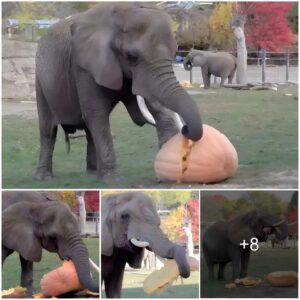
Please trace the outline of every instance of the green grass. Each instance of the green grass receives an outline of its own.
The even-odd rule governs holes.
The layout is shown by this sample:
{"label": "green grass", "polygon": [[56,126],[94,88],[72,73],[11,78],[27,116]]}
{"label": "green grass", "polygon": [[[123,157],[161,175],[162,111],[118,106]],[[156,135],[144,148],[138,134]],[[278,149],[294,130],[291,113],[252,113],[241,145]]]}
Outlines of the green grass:
{"label": "green grass", "polygon": [[[187,279],[183,279],[183,285],[181,284],[181,280],[179,279],[176,281],[161,294],[154,294],[150,295],[145,293],[143,287],[143,282],[150,273],[142,271],[135,270],[133,271],[126,271],[124,277],[122,292],[122,298],[199,298],[199,272],[192,272],[190,277]],[[106,298],[104,292],[102,292],[102,298]]]}
{"label": "green grass", "polygon": [[[2,289],[8,289],[20,285],[20,281],[21,269],[20,265],[19,256],[15,251],[13,254],[8,257],[5,261],[3,265],[2,272]],[[41,262],[34,264],[34,287],[37,292],[41,291],[40,290],[40,281],[43,275],[60,266],[61,262],[57,254],[48,252],[43,249],[43,254]],[[99,266],[99,239],[84,239],[84,241],[87,246],[91,259]],[[95,282],[99,282],[99,273],[92,270]]]}
{"label": "green grass", "polygon": [[[216,280],[212,281],[208,281],[208,271],[204,260],[202,258],[201,265],[201,297],[208,298],[241,298],[245,297],[250,298],[262,297],[271,298],[280,297],[282,298],[297,297],[297,287],[281,288],[270,287],[267,283],[263,283],[261,286],[253,287],[238,287],[234,289],[226,289],[225,284],[231,281],[232,269],[231,264],[227,265],[225,270],[225,281],[220,281]],[[248,272],[248,276],[262,278],[270,272],[279,271],[298,271],[298,249],[283,249],[277,248],[273,249],[269,248],[261,248],[256,252],[251,254]],[[217,265],[215,265],[215,278],[217,273]]]}
{"label": "green grass", "polygon": [[[47,182],[34,182],[32,179],[37,163],[39,149],[38,132],[38,123],[36,119],[29,120],[18,116],[3,117],[3,128],[2,175],[4,188],[113,188],[174,187],[174,184],[160,184],[156,181],[153,164],[157,149],[156,133],[153,127],[147,125],[142,128],[135,126],[122,105],[118,105],[111,118],[111,122],[118,162],[123,178],[119,183],[104,184],[85,173],[85,138],[71,140],[71,153],[67,154],[62,130],[60,128],[54,156],[54,180]],[[212,89],[213,93],[193,96],[199,107],[202,116],[203,122],[215,127],[227,135],[236,148],[239,156],[239,168],[235,177],[226,181],[225,185],[241,185],[245,187],[251,187],[250,180],[256,180],[255,185],[269,179],[268,187],[276,187],[278,183],[275,179],[268,178],[268,174],[291,170],[298,170],[298,146],[297,142],[298,132],[298,103],[294,97],[283,96],[287,93],[297,94],[298,86],[285,86],[279,88],[277,92],[271,91],[239,91],[228,89]],[[187,185],[181,185],[177,187],[186,187]],[[197,189],[197,184],[192,186]]]}

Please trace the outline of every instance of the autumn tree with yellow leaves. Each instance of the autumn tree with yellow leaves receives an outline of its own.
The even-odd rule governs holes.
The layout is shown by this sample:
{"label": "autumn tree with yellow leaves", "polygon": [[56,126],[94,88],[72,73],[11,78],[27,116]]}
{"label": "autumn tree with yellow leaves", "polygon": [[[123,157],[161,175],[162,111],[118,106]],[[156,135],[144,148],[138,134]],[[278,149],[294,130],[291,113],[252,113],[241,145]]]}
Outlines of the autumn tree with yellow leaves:
{"label": "autumn tree with yellow leaves", "polygon": [[235,40],[233,32],[231,25],[232,16],[234,8],[234,3],[226,2],[222,2],[217,5],[209,19],[209,24],[211,32],[210,41],[210,45],[217,49],[226,50],[232,50],[235,44]]}

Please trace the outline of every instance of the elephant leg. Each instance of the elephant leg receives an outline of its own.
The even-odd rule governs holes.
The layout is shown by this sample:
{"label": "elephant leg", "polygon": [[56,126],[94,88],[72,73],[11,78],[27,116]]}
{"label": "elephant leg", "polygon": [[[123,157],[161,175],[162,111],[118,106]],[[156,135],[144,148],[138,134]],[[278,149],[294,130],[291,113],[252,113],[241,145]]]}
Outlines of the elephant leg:
{"label": "elephant leg", "polygon": [[21,280],[20,285],[23,287],[27,288],[27,292],[30,296],[31,295],[34,293],[33,282],[33,262],[29,261],[25,259],[20,255],[21,269]]}
{"label": "elephant leg", "polygon": [[210,88],[210,78],[211,74],[208,72],[207,68],[202,67],[202,75],[204,84],[204,88],[206,89]]}
{"label": "elephant leg", "polygon": [[224,273],[227,262],[223,262],[225,263],[220,263],[219,266],[218,276],[218,280],[224,280],[225,278],[225,277]]}
{"label": "elephant leg", "polygon": [[52,160],[55,143],[56,139],[57,131],[57,125],[55,125],[53,121],[51,112],[38,82],[37,81],[36,86],[39,120],[40,138],[40,151],[38,167],[34,176],[34,179],[40,181],[48,180],[52,179],[53,175],[52,168]]}
{"label": "elephant leg", "polygon": [[94,143],[90,132],[87,128],[85,129],[86,135],[87,144],[86,161],[86,169],[87,173],[91,174],[95,174],[97,171],[97,162],[96,151]]}
{"label": "elephant leg", "polygon": [[14,250],[9,249],[3,246],[2,247],[2,264],[3,264],[6,258],[14,252]]}
{"label": "elephant leg", "polygon": [[156,123],[155,127],[156,127],[157,134],[159,146],[160,149],[165,142],[166,142],[176,134],[180,131],[181,128],[178,128],[174,119],[175,115],[173,112],[165,108],[158,102],[153,102],[147,101],[146,104]]}
{"label": "elephant leg", "polygon": [[247,276],[247,272],[250,256],[251,251],[250,248],[246,248],[248,249],[243,250],[241,256],[241,267],[240,278],[243,278]]}
{"label": "elephant leg", "polygon": [[77,70],[77,87],[83,118],[90,133],[93,141],[96,152],[97,170],[97,176],[103,181],[114,181],[119,179],[116,166],[116,159],[111,131],[110,129],[109,116],[115,105],[115,101],[109,97],[113,97],[108,94],[106,89],[102,90],[99,86],[95,85],[94,79],[84,70]]}
{"label": "elephant leg", "polygon": [[242,250],[240,248],[233,245],[231,246],[230,246],[228,250],[229,256],[232,262],[233,273],[232,274],[232,278],[233,282],[237,277],[238,279],[240,274],[241,256],[241,252]]}
{"label": "elephant leg", "polygon": [[221,76],[220,88],[221,87],[224,85],[226,77]]}
{"label": "elephant leg", "polygon": [[124,271],[126,262],[120,259],[115,261],[113,270],[108,276],[104,278],[105,291],[107,299],[108,298],[121,298],[122,283],[123,281]]}

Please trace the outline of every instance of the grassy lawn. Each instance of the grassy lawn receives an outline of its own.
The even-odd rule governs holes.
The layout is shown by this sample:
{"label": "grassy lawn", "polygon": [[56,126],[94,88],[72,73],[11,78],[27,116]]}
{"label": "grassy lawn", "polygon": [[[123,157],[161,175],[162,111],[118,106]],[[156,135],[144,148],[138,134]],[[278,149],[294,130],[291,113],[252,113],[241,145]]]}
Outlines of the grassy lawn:
{"label": "grassy lawn", "polygon": [[[134,270],[136,271],[126,271],[124,277],[122,292],[122,298],[199,298],[199,272],[192,272],[190,277],[187,279],[183,279],[183,285],[181,284],[181,280],[179,279],[176,281],[161,294],[157,294],[149,295],[144,292],[143,286],[143,282],[150,273],[151,272],[140,271]],[[102,292],[102,298],[106,298],[104,292]]]}
{"label": "grassy lawn", "polygon": [[[3,266],[2,271],[2,289],[8,289],[20,285],[20,281],[21,269],[19,259],[19,255],[15,252],[7,258]],[[40,281],[43,275],[60,266],[61,262],[57,254],[48,252],[43,249],[43,254],[41,262],[34,264],[34,286],[36,291],[39,292],[40,290]],[[99,265],[99,239],[84,239],[85,242],[88,248],[89,254],[92,260]],[[93,277],[95,282],[99,282],[99,274],[93,270]]]}
{"label": "grassy lawn", "polygon": [[[208,271],[204,259],[201,260],[201,297],[208,298],[258,298],[262,297],[271,298],[279,297],[282,298],[297,297],[298,287],[288,287],[282,288],[276,287],[272,287],[265,283],[259,286],[253,287],[245,287],[239,286],[233,289],[226,289],[225,284],[229,282],[232,274],[232,269],[230,264],[227,265],[225,275],[227,281],[208,281]],[[298,249],[283,249],[277,248],[273,249],[269,248],[260,248],[259,252],[252,253],[251,256],[248,271],[248,276],[262,278],[270,272],[279,271],[298,271]],[[215,278],[217,271],[217,266],[215,266]]]}
{"label": "grassy lawn", "polygon": [[[298,103],[294,97],[283,96],[287,93],[297,94],[298,86],[280,86],[277,92],[271,91],[238,91],[224,88],[220,89],[213,89],[207,94],[193,96],[199,106],[203,122],[215,127],[227,135],[236,148],[239,156],[239,167],[237,175],[224,183],[224,187],[278,187],[279,181],[283,179],[279,176],[273,178],[272,174],[288,171],[296,171],[298,164],[297,132],[298,126]],[[49,182],[33,182],[32,177],[36,168],[39,148],[37,119],[28,119],[17,116],[7,116],[3,118],[3,128],[2,175],[4,188],[119,188],[133,188],[153,187],[162,188],[175,187],[175,184],[160,184],[156,181],[153,164],[157,149],[156,135],[153,127],[147,125],[142,128],[135,126],[122,105],[118,105],[111,118],[111,122],[118,162],[123,178],[119,183],[104,184],[85,173],[85,138],[79,138],[71,141],[71,153],[67,155],[62,128],[59,132],[54,157],[54,172],[55,178]],[[285,187],[297,187],[296,174],[293,183]],[[194,189],[203,185],[193,185]],[[178,185],[183,188],[189,185]]]}

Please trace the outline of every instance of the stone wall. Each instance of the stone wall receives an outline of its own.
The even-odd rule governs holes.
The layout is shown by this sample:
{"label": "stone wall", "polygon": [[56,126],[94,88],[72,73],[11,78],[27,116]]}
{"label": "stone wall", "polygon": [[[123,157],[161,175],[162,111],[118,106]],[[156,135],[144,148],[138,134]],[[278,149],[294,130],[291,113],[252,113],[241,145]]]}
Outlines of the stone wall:
{"label": "stone wall", "polygon": [[37,43],[23,42],[12,40],[3,39],[2,44],[2,99],[19,100],[35,100],[35,55],[37,47]]}

